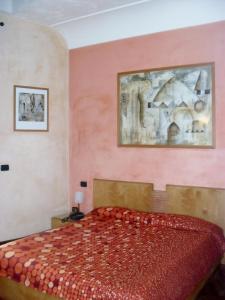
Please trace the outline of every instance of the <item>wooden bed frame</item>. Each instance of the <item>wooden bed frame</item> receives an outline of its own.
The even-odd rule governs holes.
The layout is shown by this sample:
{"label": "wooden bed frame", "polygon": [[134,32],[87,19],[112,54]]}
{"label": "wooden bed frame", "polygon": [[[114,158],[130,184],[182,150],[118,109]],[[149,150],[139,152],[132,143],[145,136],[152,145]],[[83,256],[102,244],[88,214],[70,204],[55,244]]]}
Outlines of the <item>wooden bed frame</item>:
{"label": "wooden bed frame", "polygon": [[[93,204],[95,208],[103,206],[112,206],[125,207],[142,211],[151,212],[149,211],[172,213],[193,216],[210,221],[222,227],[225,233],[225,225],[224,210],[222,209],[225,205],[225,189],[222,189],[199,187],[167,185],[165,191],[155,191],[153,183],[142,183],[110,180],[94,179],[93,194]],[[211,270],[207,276],[199,283],[196,286],[192,293],[186,300],[194,300],[209,278],[220,263],[220,260]]]}
{"label": "wooden bed frame", "polygon": [[62,299],[45,294],[38,291],[29,287],[27,287],[22,284],[16,282],[12,280],[5,278],[0,278],[0,299],[3,300],[62,300]]}
{"label": "wooden bed frame", "polygon": [[225,202],[225,189],[188,186],[166,185],[166,191],[160,191],[154,190],[154,185],[151,183],[142,183],[110,180],[94,179],[93,192],[93,203],[94,207],[107,206],[118,206],[125,207],[142,211],[150,211],[171,213],[187,215],[201,218],[214,223],[222,227],[225,233],[225,220],[224,216]]}
{"label": "wooden bed frame", "polygon": [[[93,204],[94,208],[105,206],[112,206],[125,207],[142,211],[157,211],[171,213],[177,213],[199,217],[215,223],[225,229],[225,222],[223,214],[224,201],[225,197],[225,190],[221,189],[204,188],[196,187],[175,186],[169,185],[166,187],[166,191],[154,191],[152,183],[142,183],[110,180],[94,179],[93,192]],[[59,298],[50,296],[5,278],[0,278],[0,299],[9,300],[59,300]],[[216,269],[217,265],[212,267],[211,272],[201,282],[197,284],[191,295],[186,300],[194,300],[214,270]]]}

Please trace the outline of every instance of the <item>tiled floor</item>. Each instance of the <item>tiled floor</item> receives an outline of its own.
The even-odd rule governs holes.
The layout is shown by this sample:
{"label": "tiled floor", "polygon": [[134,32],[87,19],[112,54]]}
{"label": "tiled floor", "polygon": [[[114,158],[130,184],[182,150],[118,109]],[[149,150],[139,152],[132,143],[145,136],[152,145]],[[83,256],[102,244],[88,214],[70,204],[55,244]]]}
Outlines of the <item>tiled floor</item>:
{"label": "tiled floor", "polygon": [[208,281],[207,283],[200,293],[197,299],[198,300],[225,300],[225,265],[221,265],[214,273]]}

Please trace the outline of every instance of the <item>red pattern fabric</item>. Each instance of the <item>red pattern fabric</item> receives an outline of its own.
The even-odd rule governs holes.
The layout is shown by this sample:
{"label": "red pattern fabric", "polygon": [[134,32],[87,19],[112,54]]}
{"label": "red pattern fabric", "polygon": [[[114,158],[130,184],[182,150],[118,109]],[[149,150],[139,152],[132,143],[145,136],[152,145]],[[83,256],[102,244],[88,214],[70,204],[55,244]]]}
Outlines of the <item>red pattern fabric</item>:
{"label": "red pattern fabric", "polygon": [[194,217],[174,214],[156,213],[149,213],[132,210],[126,208],[114,207],[102,207],[94,210],[91,212],[96,214],[101,217],[114,217],[118,219],[127,220],[130,222],[139,222],[143,224],[150,224],[153,226],[165,226],[170,227],[175,229],[192,230],[198,231],[207,232],[211,233],[220,245],[225,253],[225,241],[222,228],[221,228],[214,224],[210,222],[205,221],[205,220]]}
{"label": "red pattern fabric", "polygon": [[93,211],[80,221],[61,228],[40,233],[7,244],[0,247],[0,276],[9,278],[30,287],[35,288],[42,292],[68,300],[78,299],[83,300],[91,299],[142,300],[181,300],[186,298],[191,292],[199,281],[208,273],[210,269],[219,259],[223,253],[225,244],[222,230],[217,226],[199,219],[182,216],[138,212],[122,208],[100,208]]}

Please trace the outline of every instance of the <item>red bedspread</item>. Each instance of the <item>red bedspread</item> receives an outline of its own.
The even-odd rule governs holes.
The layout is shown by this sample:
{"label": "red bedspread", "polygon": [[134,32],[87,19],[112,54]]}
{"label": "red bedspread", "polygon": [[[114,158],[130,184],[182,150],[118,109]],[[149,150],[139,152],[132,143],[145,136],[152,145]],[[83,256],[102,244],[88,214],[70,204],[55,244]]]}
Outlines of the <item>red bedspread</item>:
{"label": "red bedspread", "polygon": [[82,221],[57,229],[36,234],[0,247],[0,277],[7,277],[43,292],[69,300],[74,299],[98,299],[169,300],[184,300],[192,291],[198,282],[209,272],[211,268],[219,259],[223,253],[225,244],[222,230],[215,225],[195,218],[173,215],[136,212],[121,208],[101,208],[95,210],[86,216]]}

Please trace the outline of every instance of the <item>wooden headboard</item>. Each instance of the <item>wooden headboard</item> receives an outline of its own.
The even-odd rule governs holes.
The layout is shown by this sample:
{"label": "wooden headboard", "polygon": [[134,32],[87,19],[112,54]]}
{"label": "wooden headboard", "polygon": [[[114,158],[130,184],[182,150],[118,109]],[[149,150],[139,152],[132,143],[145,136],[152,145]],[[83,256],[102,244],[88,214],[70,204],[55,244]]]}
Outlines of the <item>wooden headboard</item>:
{"label": "wooden headboard", "polygon": [[183,214],[198,217],[212,222],[222,227],[225,233],[225,189],[210,188],[202,187],[168,185],[166,185],[166,191],[154,191],[152,183],[145,183],[121,181],[94,179],[94,193],[93,197],[94,201],[94,207],[107,206],[114,206],[125,207],[142,211],[150,211]]}
{"label": "wooden headboard", "polygon": [[142,211],[151,211],[151,203],[150,199],[152,198],[151,193],[152,195],[153,185],[150,183],[143,183],[120,181],[94,179],[94,191],[93,195],[94,203],[93,201],[94,208],[104,206],[110,206],[125,207]]}

